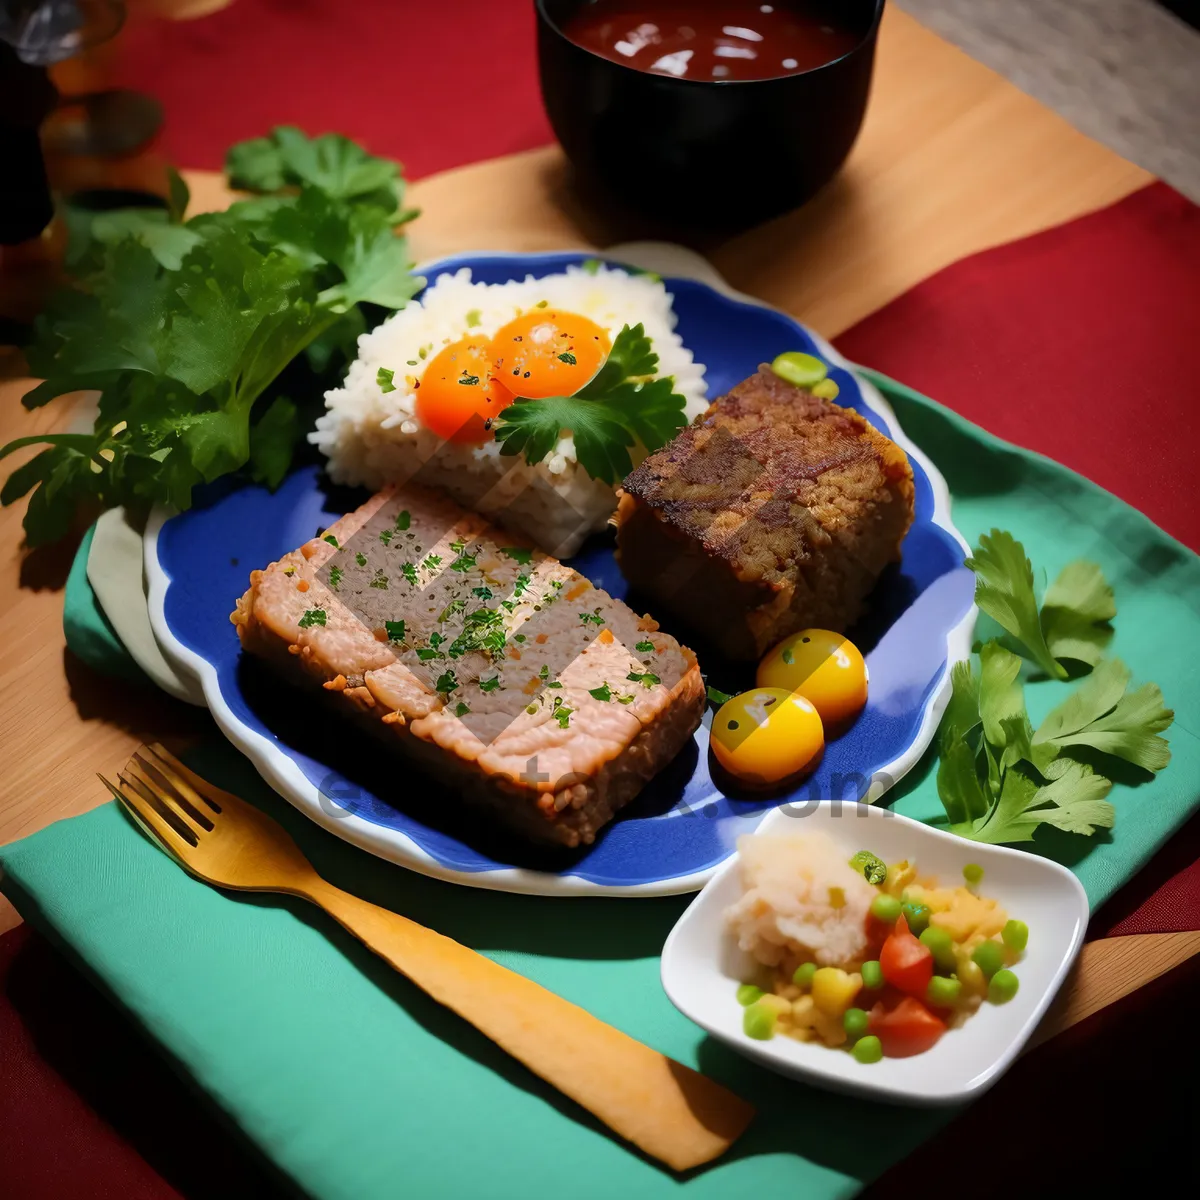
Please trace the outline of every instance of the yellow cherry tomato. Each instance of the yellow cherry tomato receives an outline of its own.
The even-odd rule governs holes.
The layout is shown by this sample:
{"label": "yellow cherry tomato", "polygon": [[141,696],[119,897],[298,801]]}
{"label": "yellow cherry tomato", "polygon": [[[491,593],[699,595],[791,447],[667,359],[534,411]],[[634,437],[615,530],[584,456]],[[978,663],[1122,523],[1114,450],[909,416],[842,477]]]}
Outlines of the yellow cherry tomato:
{"label": "yellow cherry tomato", "polygon": [[813,705],[796,693],[773,687],[760,687],[731,698],[715,714],[710,733],[710,745],[720,765],[737,779],[751,786],[768,787],[798,776],[818,763],[824,747],[824,737],[821,719]]}
{"label": "yellow cherry tomato", "polygon": [[438,436],[453,443],[479,444],[491,439],[491,423],[500,412],[514,402],[514,396],[494,376],[491,370],[486,340],[469,336],[442,349],[427,365],[416,392],[415,411],[420,422]]}
{"label": "yellow cherry tomato", "polygon": [[769,652],[759,665],[755,680],[760,687],[782,688],[801,694],[816,708],[827,731],[840,731],[852,722],[866,704],[868,689],[868,671],[860,651],[844,635],[821,629],[806,629],[786,639]]}
{"label": "yellow cherry tomato", "polygon": [[489,354],[493,372],[516,397],[536,398],[573,395],[596,375],[611,349],[608,332],[583,315],[547,308],[535,308],[514,319],[497,331],[490,343]]}

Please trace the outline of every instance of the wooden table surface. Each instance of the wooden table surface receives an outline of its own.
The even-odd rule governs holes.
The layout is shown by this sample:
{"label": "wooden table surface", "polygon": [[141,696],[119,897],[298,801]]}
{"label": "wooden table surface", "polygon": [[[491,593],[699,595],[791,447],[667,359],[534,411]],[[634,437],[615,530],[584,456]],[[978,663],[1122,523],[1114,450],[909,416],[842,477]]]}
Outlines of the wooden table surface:
{"label": "wooden table surface", "polygon": [[[874,91],[862,136],[840,177],[804,209],[710,249],[711,258],[733,286],[787,310],[829,337],[836,334],[954,260],[1102,207],[1151,181],[1148,174],[1077,132],[1052,112],[891,7],[881,34]],[[0,587],[9,634],[0,646],[0,722],[6,754],[0,796],[0,843],[26,836],[52,821],[80,813],[108,799],[94,772],[114,773],[139,741],[212,728],[207,715],[177,702],[100,679],[66,655],[62,627],[62,585],[73,547],[58,547],[26,554],[20,547],[22,503],[0,512]],[[424,211],[409,231],[418,260],[470,249],[540,250],[611,243],[616,231],[597,227],[567,190],[560,152],[552,147],[449,171],[413,184],[409,198]],[[1105,940],[1090,945],[1046,1032],[1068,1025],[1200,951],[1199,934]],[[17,402],[31,381],[13,375],[17,358],[0,358],[0,441],[62,426],[70,414],[64,401],[30,415]],[[161,177],[162,163],[142,160],[116,168],[98,164],[91,182]],[[217,175],[191,173],[195,207],[217,208],[229,200]],[[14,910],[0,897],[0,933],[19,922]],[[23,460],[15,455],[2,468],[4,475]]]}

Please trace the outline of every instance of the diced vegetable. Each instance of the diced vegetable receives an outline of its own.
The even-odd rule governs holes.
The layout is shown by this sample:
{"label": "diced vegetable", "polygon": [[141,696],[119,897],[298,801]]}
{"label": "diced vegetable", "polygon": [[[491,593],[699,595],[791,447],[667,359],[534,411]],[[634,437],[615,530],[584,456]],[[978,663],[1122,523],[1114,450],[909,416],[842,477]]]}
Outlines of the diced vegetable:
{"label": "diced vegetable", "polygon": [[762,1006],[759,1002],[749,1005],[744,1011],[743,1020],[743,1029],[747,1036],[757,1040],[769,1040],[774,1034],[778,1016],[772,1008]]}
{"label": "diced vegetable", "polygon": [[887,879],[887,865],[877,856],[868,850],[862,850],[855,853],[849,861],[849,865],[858,871],[862,872],[869,883],[876,885],[882,885]]}
{"label": "diced vegetable", "polygon": [[868,1035],[857,1040],[852,1051],[854,1058],[859,1062],[865,1064],[872,1064],[880,1061],[883,1056],[883,1048],[878,1036]]}
{"label": "diced vegetable", "polygon": [[972,959],[979,967],[986,979],[990,980],[1004,965],[1004,954],[1002,946],[994,940],[988,940],[979,944],[972,953]]}
{"label": "diced vegetable", "polygon": [[932,951],[913,936],[902,914],[882,947],[879,960],[882,974],[887,982],[900,990],[913,995],[924,996],[933,972],[934,959]]}
{"label": "diced vegetable", "polygon": [[930,951],[937,966],[945,972],[952,972],[956,965],[956,959],[954,951],[954,942],[950,934],[940,926],[930,925],[920,936],[920,942]]}
{"label": "diced vegetable", "polygon": [[738,987],[736,995],[739,1005],[748,1006],[756,1002],[763,994],[762,989],[753,984],[745,983]]}
{"label": "diced vegetable", "polygon": [[926,998],[929,1004],[934,1007],[951,1007],[958,1001],[962,988],[962,984],[957,978],[935,975],[931,980],[927,990]]}
{"label": "diced vegetable", "polygon": [[988,1000],[995,1004],[1007,1003],[1017,994],[1019,987],[1019,980],[1015,973],[1006,968],[998,971],[993,975],[989,983]]}
{"label": "diced vegetable", "polygon": [[930,919],[930,909],[925,905],[918,902],[909,901],[902,904],[902,910],[906,918],[910,930],[919,937],[922,932],[928,927]]}
{"label": "diced vegetable", "polygon": [[965,880],[969,886],[976,886],[982,881],[984,874],[983,868],[977,864],[972,863],[964,866],[963,871],[963,875]]}
{"label": "diced vegetable", "polygon": [[831,1017],[841,1017],[850,1006],[861,989],[861,977],[836,967],[821,967],[816,970],[812,982],[812,995],[815,1006],[820,1011]]}
{"label": "diced vegetable", "polygon": [[869,1017],[867,1012],[860,1008],[850,1007],[843,1015],[843,1028],[850,1039],[857,1039],[866,1034],[869,1023]]}
{"label": "diced vegetable", "polygon": [[1018,920],[1009,920],[1004,926],[1001,936],[1006,947],[1018,954],[1024,951],[1028,942],[1029,931],[1026,923]]}
{"label": "diced vegetable", "polygon": [[885,893],[881,893],[873,898],[870,907],[871,914],[877,919],[886,924],[893,924],[900,915],[902,906],[897,898]]}
{"label": "diced vegetable", "polygon": [[923,1002],[911,996],[905,996],[893,1011],[884,1011],[882,1004],[877,1004],[870,1014],[870,1033],[879,1038],[884,1055],[888,1057],[906,1057],[921,1053],[931,1048],[945,1031],[946,1026]]}
{"label": "diced vegetable", "polygon": [[807,988],[811,987],[816,970],[816,964],[809,962],[797,967],[793,974],[793,983],[797,986],[803,988]]}
{"label": "diced vegetable", "polygon": [[884,985],[884,978],[879,961],[871,960],[863,963],[861,970],[863,982],[863,987],[869,990],[876,990]]}

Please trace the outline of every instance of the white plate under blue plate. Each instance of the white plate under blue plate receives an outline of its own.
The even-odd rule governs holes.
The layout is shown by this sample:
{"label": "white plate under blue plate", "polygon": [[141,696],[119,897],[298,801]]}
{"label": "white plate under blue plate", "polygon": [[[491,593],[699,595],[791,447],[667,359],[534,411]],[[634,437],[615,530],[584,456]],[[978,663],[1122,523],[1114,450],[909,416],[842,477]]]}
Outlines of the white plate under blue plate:
{"label": "white plate under blue plate", "polygon": [[[697,890],[732,852],[736,838],[787,797],[748,801],[727,798],[709,777],[708,728],[584,852],[549,864],[509,848],[501,852],[453,824],[454,800],[398,761],[381,766],[374,742],[359,746],[350,730],[330,729],[319,707],[263,682],[243,663],[229,613],[252,571],[301,544],[365,497],[326,487],[316,467],[296,470],[274,494],[260,487],[219,488],[186,514],[152,516],[145,541],[149,610],[154,633],[168,661],[197,678],[217,723],[275,789],[320,825],[370,852],[426,874],[482,888],[552,895],[663,895]],[[936,469],[903,435],[889,406],[829,345],[786,315],[706,281],[667,274],[682,341],[706,367],[709,396],[718,396],[784,350],[804,350],[825,358],[841,391],[838,403],[853,407],[908,452],[915,474],[916,516],[898,567],[889,569],[873,596],[870,623],[853,634],[867,654],[871,700],[852,730],[829,744],[819,770],[801,789],[804,796],[874,800],[914,765],[931,739],[947,697],[949,664],[967,655],[974,616],[972,574],[962,565],[966,544],[950,523],[948,491]],[[591,256],[587,253],[481,254],[456,256],[421,268],[428,278],[470,266],[475,279],[493,283],[558,272]],[[607,538],[590,542],[571,564],[616,597],[627,592]],[[667,247],[647,247],[639,262],[659,270]],[[749,669],[744,680],[716,680],[723,688],[754,683]],[[669,261],[689,263],[688,253],[670,247]],[[690,640],[704,669],[705,646]],[[669,630],[667,614],[654,613]]]}
{"label": "white plate under blue plate", "polygon": [[1014,968],[1020,984],[1016,996],[1003,1006],[986,1003],[959,1028],[948,1031],[929,1052],[862,1065],[848,1053],[778,1035],[767,1041],[752,1040],[742,1031],[743,1011],[735,996],[737,985],[755,976],[755,965],[726,930],[723,914],[742,893],[736,860],[727,863],[686,910],[664,944],[660,974],[666,994],[684,1015],[739,1052],[776,1071],[825,1088],[915,1105],[948,1104],[974,1098],[993,1085],[1020,1053],[1061,986],[1082,945],[1090,911],[1085,891],[1071,871],[1053,861],[1017,850],[972,843],[881,808],[861,809],[828,803],[777,809],[759,825],[762,834],[826,833],[848,856],[867,848],[889,863],[907,859],[948,886],[961,881],[962,866],[972,861],[985,869],[979,892],[996,900],[1011,917],[1024,921],[1030,930],[1028,947]]}

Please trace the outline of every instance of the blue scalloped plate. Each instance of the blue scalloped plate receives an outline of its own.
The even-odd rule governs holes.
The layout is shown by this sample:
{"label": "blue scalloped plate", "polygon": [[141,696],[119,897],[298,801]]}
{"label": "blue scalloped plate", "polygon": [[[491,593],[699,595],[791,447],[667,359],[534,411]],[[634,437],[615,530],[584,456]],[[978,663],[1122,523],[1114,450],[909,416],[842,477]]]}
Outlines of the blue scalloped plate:
{"label": "blue scalloped plate", "polygon": [[[323,827],[375,854],[423,873],[478,887],[542,894],[659,895],[697,890],[771,807],[814,799],[875,800],[916,762],[933,735],[948,689],[949,663],[967,655],[973,618],[973,576],[963,565],[965,543],[950,523],[948,494],[942,477],[902,433],[887,403],[829,345],[786,315],[729,291],[711,277],[710,282],[668,274],[681,338],[707,368],[709,396],[718,396],[782,351],[802,349],[825,358],[841,390],[838,402],[855,408],[909,453],[916,479],[916,516],[898,568],[889,569],[875,591],[869,623],[851,634],[866,653],[871,678],[869,705],[849,732],[829,744],[818,773],[792,794],[752,800],[725,795],[710,777],[707,725],[696,732],[695,741],[586,850],[566,858],[537,858],[524,848],[480,840],[480,831],[455,824],[455,800],[342,725],[330,726],[321,707],[295,699],[243,660],[229,614],[252,569],[274,561],[365,498],[327,487],[316,468],[297,469],[275,493],[251,485],[224,491],[182,515],[155,514],[145,541],[150,615],[156,637],[169,661],[196,677],[218,724],[276,790]],[[470,254],[423,267],[427,277],[469,266],[476,280],[498,282],[558,272],[590,255],[562,253],[531,255]],[[571,564],[616,597],[627,592],[608,539],[591,541]],[[726,691],[753,685],[749,669],[743,678],[715,679]],[[673,247],[671,261],[689,269],[689,256]],[[704,669],[706,647],[689,639]]]}

